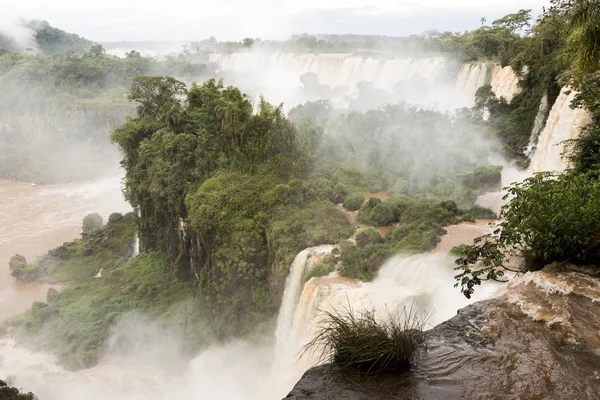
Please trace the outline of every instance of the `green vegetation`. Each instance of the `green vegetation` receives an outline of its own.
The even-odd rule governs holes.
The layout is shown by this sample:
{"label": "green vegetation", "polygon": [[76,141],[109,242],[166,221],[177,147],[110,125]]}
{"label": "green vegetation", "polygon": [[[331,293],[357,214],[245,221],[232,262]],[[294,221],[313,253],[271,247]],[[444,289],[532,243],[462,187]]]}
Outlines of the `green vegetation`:
{"label": "green vegetation", "polygon": [[0,380],[0,398],[4,400],[33,400],[38,399],[31,392],[27,393],[20,393],[18,389],[13,387],[8,386],[7,382]]}
{"label": "green vegetation", "polygon": [[[0,111],[0,151],[7,156],[0,161],[0,178],[32,181],[44,183],[94,178],[106,172],[106,165],[117,164],[118,155],[110,144],[108,133],[118,127],[133,110],[126,98],[128,88],[135,76],[168,73],[184,79],[199,79],[211,73],[206,65],[193,63],[184,56],[168,58],[160,62],[131,50],[123,59],[107,54],[101,46],[50,27],[46,22],[32,22],[33,29],[37,32],[37,43],[42,54],[33,54],[8,46],[10,51],[0,51]],[[0,49],[4,43],[0,37]]]}
{"label": "green vegetation", "polygon": [[474,205],[468,212],[467,214],[477,219],[496,219],[498,218],[496,214],[494,212],[487,208],[478,205]]}
{"label": "green vegetation", "polygon": [[[599,154],[600,108],[598,98],[600,91],[600,53],[597,45],[600,32],[600,7],[596,2],[555,0],[533,29],[531,36],[523,39],[523,49],[512,62],[530,66],[523,84],[523,97],[540,90],[549,94],[561,84],[570,83],[579,91],[572,107],[585,106],[592,116],[592,122],[583,129],[579,138],[572,141],[568,156],[573,168],[561,174],[539,173],[521,183],[512,184],[508,189],[512,201],[501,209],[500,218],[503,222],[493,233],[476,239],[475,245],[461,248],[457,264],[457,285],[467,297],[471,297],[475,286],[486,280],[503,280],[506,271],[521,272],[538,270],[555,261],[586,265],[597,265],[600,261],[600,209],[598,205],[600,190],[598,178],[600,174]],[[506,104],[486,102],[486,106],[491,110],[491,122],[494,117],[494,107],[506,108]],[[518,265],[512,265],[508,260],[516,257],[523,261]],[[518,114],[514,108],[510,113],[498,113],[513,118]],[[472,216],[481,215],[479,210],[471,209]],[[542,51],[532,51],[533,47]]]}
{"label": "green vegetation", "polygon": [[333,263],[333,261],[329,255],[329,259],[323,260],[323,263],[313,266],[312,268],[305,272],[302,281],[304,283],[308,282],[311,278],[325,276],[329,274],[335,270]]}
{"label": "green vegetation", "polygon": [[368,227],[360,230],[356,233],[355,237],[356,245],[361,249],[371,244],[376,244],[382,242],[383,240],[378,230],[372,227]]}
{"label": "green vegetation", "polygon": [[[69,33],[51,26],[50,26],[47,21],[34,20],[23,22],[23,29],[30,29],[33,41],[29,50],[36,50],[45,55],[50,55],[69,51],[80,54],[86,52],[94,43],[75,34]],[[0,34],[0,55],[3,51],[12,52],[27,50],[23,48],[10,37]]]}
{"label": "green vegetation", "polygon": [[456,277],[464,294],[468,297],[472,294],[474,285],[480,284],[482,280],[498,280],[502,278],[505,270],[516,270],[508,266],[508,258],[518,256],[523,260],[522,266],[516,271],[535,271],[554,261],[565,261],[577,264],[592,265],[597,264],[600,260],[600,182],[597,177],[575,174],[554,175],[550,173],[539,173],[523,182],[510,185],[507,195],[514,196],[510,203],[503,208],[500,217],[503,222],[498,229],[491,234],[478,238],[476,245],[461,249],[464,255],[456,261],[460,272]]}
{"label": "green vegetation", "polygon": [[384,318],[378,317],[374,309],[360,311],[358,315],[349,307],[338,312],[325,312],[316,334],[304,349],[304,352],[317,352],[320,356],[320,361],[335,363],[345,368],[358,369],[371,373],[407,371],[413,367],[420,354],[425,348],[426,341],[423,331],[427,316],[418,314],[412,310],[405,309],[400,313],[390,313]]}
{"label": "green vegetation", "polygon": [[139,104],[137,117],[128,119],[112,136],[123,152],[126,171],[125,194],[132,204],[140,210],[139,226],[140,246],[143,252],[158,251],[168,254],[173,270],[181,279],[193,281],[199,307],[209,317],[211,327],[219,338],[243,334],[277,310],[278,300],[268,282],[275,276],[284,277],[295,255],[305,247],[338,242],[354,233],[345,214],[333,204],[344,200],[348,192],[342,182],[311,174],[312,156],[318,143],[318,132],[310,129],[298,129],[285,118],[281,109],[262,100],[254,114],[250,100],[237,89],[211,79],[200,85],[195,84],[188,90],[184,84],[168,77],[139,77],[134,80],[129,98]]}
{"label": "green vegetation", "polygon": [[157,318],[159,322],[175,330],[181,330],[186,345],[190,351],[197,351],[199,347],[207,343],[208,339],[200,336],[201,324],[198,317],[199,313],[188,301],[189,285],[179,280],[170,272],[168,259],[163,255],[155,253],[147,253],[116,265],[106,265],[101,277],[92,279],[79,277],[77,283],[61,290],[58,296],[49,296],[48,303],[35,302],[29,312],[4,323],[9,326],[14,326],[13,335],[37,349],[54,352],[63,366],[72,370],[93,366],[107,348],[111,328],[122,318],[134,311]]}
{"label": "green vegetation", "polygon": [[[51,251],[45,256],[30,264],[26,264],[24,257],[17,255],[11,258],[12,275],[25,282],[40,281],[51,283],[61,283],[70,282],[74,283],[85,282],[98,273],[101,269],[105,271],[123,263],[124,259],[133,256],[133,238],[135,234],[135,214],[129,213],[122,220],[111,222],[104,226],[91,231],[86,231],[86,225],[90,220],[90,216],[84,217],[82,240],[67,243]],[[96,214],[95,220],[100,216]]]}
{"label": "green vegetation", "polygon": [[357,194],[352,194],[348,195],[346,199],[344,200],[343,205],[344,208],[350,211],[356,211],[360,209],[365,200],[364,199],[364,195],[361,193],[355,193]]}
{"label": "green vegetation", "polygon": [[[65,290],[48,292],[47,303],[37,302],[27,314],[9,321],[15,335],[41,349],[54,349],[65,367],[75,369],[93,365],[106,347],[110,327],[133,312],[142,312],[181,332],[190,352],[212,341],[247,335],[277,311],[282,283],[297,252],[309,246],[339,243],[339,247],[303,276],[304,281],[337,270],[343,276],[369,281],[391,254],[432,251],[450,224],[496,217],[490,210],[474,205],[477,195],[499,188],[501,167],[489,164],[490,156],[501,151],[518,157],[529,137],[540,100],[545,93],[551,103],[561,84],[571,80],[580,91],[576,101],[592,112],[594,121],[573,144],[573,170],[562,176],[540,175],[510,189],[514,200],[502,210],[503,223],[493,235],[483,238],[480,245],[456,248],[460,272],[457,279],[467,297],[483,279],[501,279],[506,258],[516,253],[525,259],[526,269],[538,269],[549,261],[595,262],[599,256],[598,195],[600,123],[598,56],[590,37],[596,33],[595,11],[583,11],[584,0],[574,2],[573,9],[558,1],[528,32],[529,12],[525,9],[465,34],[434,33],[397,42],[400,49],[426,43],[430,52],[455,52],[463,60],[499,62],[522,74],[522,92],[509,103],[496,99],[488,86],[478,90],[475,109],[461,111],[454,116],[400,104],[365,112],[334,110],[330,102],[311,102],[292,109],[288,120],[281,109],[261,99],[256,105],[240,90],[213,79],[189,86],[175,77],[191,80],[209,73],[206,66],[189,62],[193,54],[158,62],[131,51],[123,60],[108,55],[96,44],[80,55],[70,52],[44,57],[21,53],[0,54],[0,88],[3,92],[2,137],[6,155],[30,142],[22,116],[45,120],[43,140],[31,142],[42,149],[48,142],[60,147],[72,139],[91,142],[91,149],[104,140],[106,131],[114,129],[110,139],[119,146],[126,175],[124,192],[139,216],[112,214],[105,226],[94,216],[85,217],[82,240],[65,244],[31,265],[17,255],[10,260],[14,275],[23,280],[71,283]],[[334,362],[371,371],[408,370],[423,344],[422,322],[411,314],[379,321],[372,312],[356,317],[350,312],[331,316],[314,343]],[[199,53],[206,46],[228,51],[271,44],[248,39],[229,45],[210,40],[194,48]],[[292,39],[300,52],[327,46],[331,50],[345,47],[302,36]],[[26,176],[41,165],[6,156],[11,170]],[[356,233],[339,204],[358,212],[357,220],[370,226]],[[390,199],[363,201],[365,192],[388,192]],[[132,239],[137,231],[142,254],[130,260]],[[384,238],[376,227],[392,227]],[[123,117],[135,109],[126,100],[136,103],[135,116]],[[485,122],[480,119],[486,109],[491,117]]]}
{"label": "green vegetation", "polygon": [[84,217],[82,227],[82,235],[88,235],[99,229],[103,226],[103,220],[100,214],[94,213],[95,214],[90,214]]}

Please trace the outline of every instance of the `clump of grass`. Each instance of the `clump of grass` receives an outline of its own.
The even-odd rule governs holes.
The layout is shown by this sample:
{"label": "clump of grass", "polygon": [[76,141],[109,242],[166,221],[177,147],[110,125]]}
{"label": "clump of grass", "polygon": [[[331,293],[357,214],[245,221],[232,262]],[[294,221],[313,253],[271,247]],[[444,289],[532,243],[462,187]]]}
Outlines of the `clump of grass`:
{"label": "clump of grass", "polygon": [[303,349],[303,354],[309,351],[319,354],[319,362],[330,362],[347,368],[364,370],[368,373],[375,373],[397,371],[408,371],[417,360],[419,355],[426,345],[425,335],[423,331],[428,315],[424,313],[418,313],[411,307],[395,313],[388,311],[386,317],[378,318],[374,309],[366,309],[357,314],[349,307],[345,307],[341,311],[331,312],[324,312],[323,317],[319,322],[319,328],[316,335]]}

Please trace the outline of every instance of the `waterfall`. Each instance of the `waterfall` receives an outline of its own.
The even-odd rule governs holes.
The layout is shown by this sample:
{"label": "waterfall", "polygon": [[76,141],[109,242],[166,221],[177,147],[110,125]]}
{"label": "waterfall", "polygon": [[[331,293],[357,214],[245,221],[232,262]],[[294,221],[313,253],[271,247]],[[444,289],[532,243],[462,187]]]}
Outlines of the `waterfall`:
{"label": "waterfall", "polygon": [[[468,300],[452,285],[454,273],[452,260],[447,259],[445,253],[421,254],[408,257],[396,256],[386,261],[373,281],[367,283],[339,276],[334,272],[328,276],[313,278],[307,282],[302,291],[293,318],[288,336],[288,345],[297,351],[307,343],[317,330],[320,316],[323,311],[335,312],[350,308],[356,313],[367,308],[374,308],[379,316],[384,316],[388,312],[400,311],[405,307],[424,313],[433,312],[428,320],[428,326],[433,326],[450,318],[461,308],[472,302],[489,297],[499,287],[495,285],[481,286],[476,293],[477,298]],[[313,354],[304,354],[293,366],[291,373],[287,378],[289,383],[299,379],[303,372],[318,361],[318,356]]]}
{"label": "waterfall", "polygon": [[[284,103],[287,109],[310,100],[325,99],[334,100],[340,107],[348,107],[350,101],[359,95],[359,82],[370,82],[372,86],[365,86],[365,90],[375,91],[368,99],[368,109],[377,108],[385,102],[407,101],[412,102],[416,100],[437,103],[449,97],[437,94],[440,90],[436,82],[444,70],[446,63],[443,57],[423,58],[401,58],[389,59],[357,56],[350,54],[303,54],[248,52],[228,54],[211,54],[208,61],[218,65],[222,73],[227,74],[230,81],[254,96],[263,95],[272,103]],[[317,79],[310,78],[301,85],[300,77],[308,72],[316,74]]]}
{"label": "waterfall", "polygon": [[570,105],[577,93],[568,87],[563,87],[550,112],[543,130],[539,135],[536,148],[531,159],[531,163],[529,169],[530,173],[544,171],[555,171],[562,172],[568,167],[567,160],[563,159],[562,154],[565,149],[565,145],[564,141],[577,138],[580,132],[581,128],[591,122],[591,118],[589,114],[586,110],[581,108],[571,109]]}
{"label": "waterfall", "polygon": [[276,342],[276,353],[280,354],[286,350],[287,338],[289,337],[292,324],[293,316],[300,294],[303,276],[308,264],[312,259],[310,249],[305,249],[296,256],[290,268],[289,274],[286,281],[283,297],[278,317],[275,334]]}
{"label": "waterfall", "polygon": [[288,390],[295,381],[290,379],[298,378],[291,373],[292,367],[295,363],[300,347],[295,337],[295,322],[299,299],[303,288],[303,277],[305,273],[309,271],[322,256],[331,252],[334,246],[327,245],[304,249],[296,256],[290,268],[289,274],[286,280],[283,297],[278,316],[275,333],[274,361],[271,374],[282,392]]}
{"label": "waterfall", "polygon": [[137,233],[136,232],[134,244],[133,255],[134,257],[138,255],[139,253],[139,237]]}
{"label": "waterfall", "polygon": [[474,100],[477,89],[487,84],[490,84],[490,80],[488,64],[464,64],[459,74],[457,82],[457,89],[461,96],[464,103],[470,107],[474,105]]}
{"label": "waterfall", "polygon": [[545,92],[540,103],[536,117],[534,121],[534,127],[533,127],[529,142],[525,150],[525,154],[527,157],[531,157],[535,149],[535,146],[541,132],[544,127],[544,123],[546,115],[548,111],[549,106],[547,93]]}
{"label": "waterfall", "polygon": [[295,86],[298,82],[297,77],[308,72],[313,72],[318,75],[320,83],[334,86],[345,86],[355,90],[357,82],[366,81],[373,82],[376,87],[389,89],[396,83],[409,80],[416,76],[432,83],[441,74],[445,65],[445,61],[443,57],[425,58],[412,58],[382,59],[354,56],[350,54],[313,54],[257,53],[210,54],[209,61],[218,65],[222,70],[241,73],[258,71],[267,75],[269,79],[279,80],[280,77],[293,77]]}
{"label": "waterfall", "polygon": [[477,90],[484,85],[491,85],[493,91],[498,98],[504,97],[509,103],[520,90],[518,85],[519,79],[510,66],[502,67],[500,65],[482,64],[475,64],[469,63],[463,65],[457,80],[457,88],[464,104],[469,106],[473,106],[474,98]]}
{"label": "waterfall", "polygon": [[519,79],[510,66],[503,67],[496,65],[492,72],[491,85],[493,91],[498,98],[504,98],[509,102],[511,102],[515,95],[519,93],[522,89],[519,86]]}

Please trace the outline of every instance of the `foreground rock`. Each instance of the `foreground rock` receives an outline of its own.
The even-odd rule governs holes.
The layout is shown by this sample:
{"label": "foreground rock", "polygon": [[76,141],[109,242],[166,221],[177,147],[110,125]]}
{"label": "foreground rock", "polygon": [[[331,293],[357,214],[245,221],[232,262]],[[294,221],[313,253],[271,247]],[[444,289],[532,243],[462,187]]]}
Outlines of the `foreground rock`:
{"label": "foreground rock", "polygon": [[597,399],[600,392],[600,290],[600,280],[577,272],[557,273],[538,272],[529,273],[514,281],[506,291],[497,298],[477,303],[460,310],[456,316],[427,332],[428,348],[415,369],[411,373],[371,375],[345,371],[333,365],[320,366],[307,371],[285,399],[346,399],[350,400],[379,399]]}

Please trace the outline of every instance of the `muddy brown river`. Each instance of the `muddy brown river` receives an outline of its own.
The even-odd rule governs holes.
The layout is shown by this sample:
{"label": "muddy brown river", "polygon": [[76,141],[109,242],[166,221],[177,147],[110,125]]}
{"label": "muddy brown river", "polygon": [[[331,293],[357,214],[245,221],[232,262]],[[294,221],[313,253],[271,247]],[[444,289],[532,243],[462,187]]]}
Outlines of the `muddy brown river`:
{"label": "muddy brown river", "polygon": [[44,300],[49,286],[41,284],[22,284],[11,277],[8,265],[10,258],[17,253],[25,256],[28,261],[32,261],[41,256],[51,249],[80,236],[82,219],[86,215],[93,212],[99,212],[106,220],[111,212],[126,212],[132,209],[123,198],[120,189],[120,176],[82,183],[36,186],[29,183],[8,181],[0,181],[0,320],[24,311],[29,307],[33,301]]}

